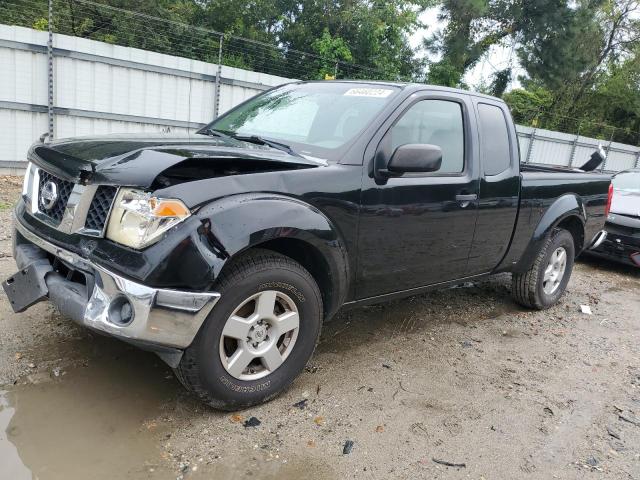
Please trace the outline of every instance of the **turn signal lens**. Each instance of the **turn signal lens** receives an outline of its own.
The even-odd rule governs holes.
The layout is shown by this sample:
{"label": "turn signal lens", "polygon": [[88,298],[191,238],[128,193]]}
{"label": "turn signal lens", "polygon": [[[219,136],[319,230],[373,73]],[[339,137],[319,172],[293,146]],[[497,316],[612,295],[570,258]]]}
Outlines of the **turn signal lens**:
{"label": "turn signal lens", "polygon": [[177,200],[158,199],[153,197],[149,199],[153,214],[159,217],[185,217],[189,215],[189,211],[181,201]]}

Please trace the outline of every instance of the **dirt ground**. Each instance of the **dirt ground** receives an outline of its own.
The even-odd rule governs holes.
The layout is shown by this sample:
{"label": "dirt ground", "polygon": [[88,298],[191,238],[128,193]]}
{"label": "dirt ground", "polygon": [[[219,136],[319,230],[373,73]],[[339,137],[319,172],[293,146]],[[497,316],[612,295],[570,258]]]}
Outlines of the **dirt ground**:
{"label": "dirt ground", "polygon": [[[321,342],[311,364],[287,392],[265,405],[233,414],[214,411],[198,403],[183,390],[170,371],[155,355],[76,327],[44,302],[22,314],[13,314],[4,295],[0,293],[0,479],[79,479],[148,478],[219,479],[332,479],[353,478],[376,479],[520,479],[583,478],[640,479],[640,271],[599,260],[585,259],[577,264],[567,293],[556,307],[543,312],[524,311],[509,298],[509,276],[391,303],[343,312],[323,330]],[[18,180],[0,177],[0,278],[15,272],[10,246],[10,207],[19,192]],[[590,305],[593,315],[581,313],[580,305]],[[256,426],[243,425],[252,416],[261,422]],[[346,441],[353,441],[351,453],[343,454]]]}

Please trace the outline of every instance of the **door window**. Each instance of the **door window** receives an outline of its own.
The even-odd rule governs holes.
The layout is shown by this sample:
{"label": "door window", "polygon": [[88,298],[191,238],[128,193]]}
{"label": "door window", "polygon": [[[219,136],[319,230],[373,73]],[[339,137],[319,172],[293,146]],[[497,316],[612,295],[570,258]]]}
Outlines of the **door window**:
{"label": "door window", "polygon": [[399,146],[407,144],[429,144],[436,145],[442,149],[443,155],[441,167],[438,173],[459,173],[463,171],[464,165],[464,137],[462,113],[461,105],[457,102],[441,100],[422,100],[410,107],[390,130],[393,152]]}
{"label": "door window", "polygon": [[482,136],[481,148],[484,173],[489,176],[500,174],[509,168],[511,161],[508,127],[502,110],[497,106],[481,103],[478,106],[480,125]]}

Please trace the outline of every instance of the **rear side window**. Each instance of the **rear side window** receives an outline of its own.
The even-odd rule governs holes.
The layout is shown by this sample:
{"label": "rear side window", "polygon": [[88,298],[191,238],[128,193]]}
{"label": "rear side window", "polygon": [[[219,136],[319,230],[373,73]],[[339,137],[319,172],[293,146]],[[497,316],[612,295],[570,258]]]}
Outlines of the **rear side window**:
{"label": "rear side window", "polygon": [[463,171],[464,165],[464,138],[462,109],[460,104],[452,101],[436,100],[423,100],[416,103],[407,110],[391,129],[391,140],[393,151],[399,146],[407,144],[430,144],[439,146],[442,150],[443,155],[441,167],[438,173],[459,173]]}
{"label": "rear side window", "polygon": [[481,156],[484,168],[484,173],[488,176],[500,174],[509,168],[511,161],[508,128],[506,120],[502,109],[493,105],[481,103],[478,106],[480,126],[480,131],[482,136],[481,143]]}

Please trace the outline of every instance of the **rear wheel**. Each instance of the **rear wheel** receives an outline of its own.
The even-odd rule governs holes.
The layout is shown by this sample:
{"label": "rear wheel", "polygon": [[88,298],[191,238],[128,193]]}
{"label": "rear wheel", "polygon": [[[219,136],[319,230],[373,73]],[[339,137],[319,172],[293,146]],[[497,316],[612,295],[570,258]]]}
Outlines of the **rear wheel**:
{"label": "rear wheel", "polygon": [[513,274],[512,281],[512,296],[518,303],[529,308],[546,309],[557,303],[564,292],[572,272],[575,255],[575,249],[573,237],[568,231],[561,229],[555,229],[549,236],[538,253],[532,265],[526,272],[519,274]]}
{"label": "rear wheel", "polygon": [[215,408],[233,410],[258,404],[275,396],[290,384],[303,369],[313,352],[319,337],[322,319],[322,304],[320,292],[313,278],[301,265],[287,257],[265,250],[256,250],[241,257],[224,269],[217,285],[221,297],[193,342],[185,351],[176,373],[187,389]]}

